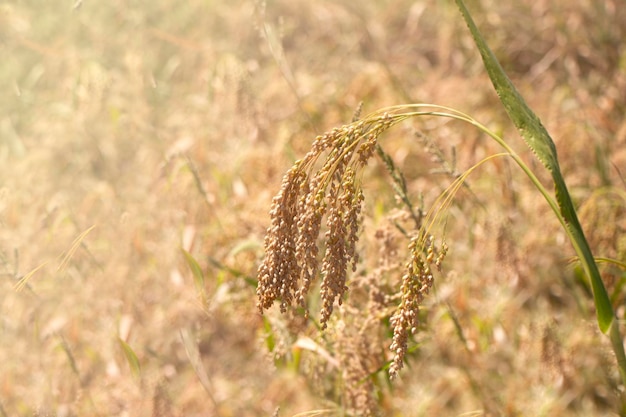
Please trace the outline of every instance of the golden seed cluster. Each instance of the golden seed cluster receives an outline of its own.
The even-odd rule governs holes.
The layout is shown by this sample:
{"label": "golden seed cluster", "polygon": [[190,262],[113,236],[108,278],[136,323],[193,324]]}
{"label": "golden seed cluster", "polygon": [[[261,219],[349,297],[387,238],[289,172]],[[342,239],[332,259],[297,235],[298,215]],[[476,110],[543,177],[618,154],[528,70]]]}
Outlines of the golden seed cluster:
{"label": "golden seed cluster", "polygon": [[[360,182],[359,173],[376,151],[377,140],[381,133],[404,117],[384,113],[334,129],[316,138],[310,151],[285,174],[280,190],[273,200],[271,210],[271,224],[267,231],[264,243],[266,255],[258,270],[257,304],[261,313],[279,300],[281,312],[286,312],[289,307],[299,305],[308,313],[306,298],[317,276],[321,276],[321,301],[320,324],[325,329],[336,304],[341,305],[346,292],[348,267],[355,272],[358,259],[357,245],[362,215],[363,195]],[[434,265],[439,268],[448,248],[444,246],[439,250],[435,249],[434,238],[413,239],[411,246],[411,260],[407,265],[407,271],[402,280],[401,304],[391,319],[394,335],[391,347],[395,355],[390,370],[391,376],[395,376],[400,369],[407,350],[408,332],[417,326],[420,303],[432,286],[433,279],[430,266]],[[318,243],[323,223],[325,248],[322,256]]]}
{"label": "golden seed cluster", "polygon": [[297,163],[285,175],[282,186],[278,194],[274,197],[270,213],[272,221],[265,238],[266,257],[258,272],[260,278],[257,290],[259,297],[259,309],[269,308],[276,299],[281,299],[281,312],[285,312],[287,307],[291,304],[298,289],[298,281],[300,273],[300,269],[296,254],[296,245],[292,238],[287,238],[298,234],[298,227],[296,219],[297,211],[297,205],[300,189],[306,180],[306,174],[299,169],[299,164]]}
{"label": "golden seed cluster", "polygon": [[[318,274],[322,276],[321,292],[322,306],[320,321],[324,329],[336,302],[341,303],[346,290],[346,279],[348,267],[354,270],[358,260],[357,245],[363,198],[358,176],[359,171],[373,155],[378,136],[391,125],[392,119],[385,114],[367,121],[358,121],[326,133],[316,138],[309,153],[286,173],[279,193],[274,197],[270,213],[272,219],[264,241],[266,257],[258,269],[258,307],[262,313],[278,299],[282,313],[296,303],[306,309],[305,298]],[[324,236],[326,247],[320,266],[318,241],[324,217],[326,229]],[[326,158],[321,167],[313,172],[321,156],[326,153]]]}
{"label": "golden seed cluster", "polygon": [[403,365],[407,351],[409,334],[415,333],[419,317],[419,307],[423,299],[429,292],[433,284],[433,277],[431,265],[435,265],[438,270],[440,270],[442,262],[448,252],[448,248],[444,241],[438,251],[435,245],[434,236],[429,236],[424,242],[423,238],[417,237],[412,240],[409,246],[411,258],[406,267],[406,272],[403,276],[401,290],[401,304],[390,320],[393,330],[393,340],[390,348],[394,355],[392,362],[389,369],[390,378],[396,377]]}

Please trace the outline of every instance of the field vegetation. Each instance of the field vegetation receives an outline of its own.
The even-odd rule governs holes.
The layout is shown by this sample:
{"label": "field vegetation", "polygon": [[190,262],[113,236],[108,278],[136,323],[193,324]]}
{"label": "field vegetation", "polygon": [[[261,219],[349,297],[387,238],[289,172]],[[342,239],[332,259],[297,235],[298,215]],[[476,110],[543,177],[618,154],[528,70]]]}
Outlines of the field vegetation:
{"label": "field vegetation", "polygon": [[[0,3],[0,262],[0,416],[436,416],[562,416],[617,415],[626,413],[619,370],[609,340],[598,330],[590,285],[576,260],[574,249],[547,203],[509,157],[489,157],[503,150],[478,129],[455,120],[427,116],[405,121],[379,136],[380,147],[357,175],[364,197],[352,270],[330,313],[317,279],[299,307],[267,303],[259,314],[257,285],[272,203],[289,168],[308,153],[316,137],[387,106],[426,102],[458,109],[502,136],[550,189],[550,176],[527,148],[498,100],[471,36],[453,1],[429,0],[149,1],[25,1]],[[477,24],[505,70],[555,140],[562,171],[595,257],[626,262],[626,11],[621,1],[520,0],[515,2],[467,1]],[[427,212],[456,178],[474,167],[440,219],[431,250],[441,255],[444,238],[448,252],[420,309],[418,330],[409,337],[402,370],[393,361],[394,320],[411,239]],[[625,271],[612,262],[598,264],[620,324],[625,318]]]}

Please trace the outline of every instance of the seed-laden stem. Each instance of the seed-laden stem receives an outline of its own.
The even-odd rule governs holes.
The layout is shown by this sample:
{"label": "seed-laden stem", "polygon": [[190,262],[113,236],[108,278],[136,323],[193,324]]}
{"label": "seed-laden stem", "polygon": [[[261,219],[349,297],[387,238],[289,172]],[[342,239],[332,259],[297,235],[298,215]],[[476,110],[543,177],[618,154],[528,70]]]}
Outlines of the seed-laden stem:
{"label": "seed-laden stem", "polygon": [[436,265],[437,269],[441,271],[441,266],[448,250],[447,244],[443,243],[439,252],[435,246],[435,238],[431,235],[427,237],[426,254],[424,254],[423,236],[418,235],[410,242],[409,249],[412,257],[406,266],[406,272],[402,278],[400,306],[389,321],[393,327],[393,340],[390,348],[394,355],[389,370],[390,377],[395,378],[402,367],[408,348],[408,340],[409,334],[414,334],[417,328],[419,311],[421,303],[432,287],[434,282],[433,272],[430,265]]}
{"label": "seed-laden stem", "polygon": [[[326,327],[336,304],[341,304],[348,288],[346,284],[348,268],[355,272],[358,259],[357,245],[362,217],[363,195],[359,173],[376,152],[378,137],[393,125],[415,116],[435,114],[431,111],[417,111],[426,105],[413,105],[392,107],[371,114],[366,117],[317,137],[310,151],[285,174],[280,190],[273,200],[270,212],[271,222],[265,237],[265,257],[258,271],[258,307],[261,312],[271,307],[274,301],[279,301],[281,313],[295,305],[303,307],[308,316],[306,298],[317,276],[321,276],[321,303],[320,322],[322,329]],[[420,302],[432,286],[431,264],[439,267],[448,249],[445,245],[437,252],[433,238],[422,235],[413,239],[409,248],[410,256],[402,286],[402,301],[392,320],[394,328],[394,339],[392,345],[395,355],[390,371],[394,376],[401,367],[407,348],[408,334],[416,328]],[[326,219],[324,236],[325,248],[320,264],[320,247],[318,243],[324,218]]]}
{"label": "seed-laden stem", "polygon": [[[322,307],[321,324],[324,329],[336,302],[340,303],[346,290],[346,280],[348,264],[354,269],[358,259],[356,248],[363,201],[363,195],[358,173],[373,155],[378,136],[392,125],[393,120],[385,113],[363,121],[357,121],[317,137],[309,153],[301,160],[297,161],[284,177],[280,191],[274,199],[270,213],[272,221],[265,238],[266,256],[258,271],[259,282],[257,292],[259,298],[258,307],[261,312],[271,306],[275,300],[280,300],[282,313],[296,302],[306,309],[306,296],[319,271],[322,276]],[[320,267],[318,257],[319,250],[317,244],[324,216],[326,219],[326,250]],[[314,171],[318,161],[323,153],[327,156],[319,169]]]}
{"label": "seed-laden stem", "polygon": [[[560,213],[558,204],[526,164],[503,139],[469,116],[448,107],[426,104],[411,104],[385,108],[316,138],[310,151],[285,174],[280,191],[273,200],[270,213],[272,221],[265,238],[265,257],[258,270],[258,308],[261,313],[279,300],[281,312],[296,304],[304,308],[308,316],[306,298],[317,276],[321,275],[321,302],[320,325],[325,330],[336,303],[340,305],[348,288],[346,284],[349,266],[354,272],[358,260],[357,245],[362,215],[363,195],[359,173],[376,151],[379,136],[392,126],[410,118],[424,116],[444,117],[463,121],[476,127],[501,145],[506,152],[488,157],[458,177],[442,195],[420,224],[420,229],[409,245],[409,257],[402,280],[400,305],[391,318],[394,333],[391,349],[394,355],[389,370],[391,378],[396,376],[403,364],[409,336],[417,328],[420,306],[433,284],[432,265],[439,269],[449,249],[443,240],[438,249],[432,233],[458,190],[470,173],[479,165],[495,157],[504,156],[511,157],[530,179],[549,204],[566,230],[567,225]],[[326,217],[325,248],[320,266],[318,241]]]}

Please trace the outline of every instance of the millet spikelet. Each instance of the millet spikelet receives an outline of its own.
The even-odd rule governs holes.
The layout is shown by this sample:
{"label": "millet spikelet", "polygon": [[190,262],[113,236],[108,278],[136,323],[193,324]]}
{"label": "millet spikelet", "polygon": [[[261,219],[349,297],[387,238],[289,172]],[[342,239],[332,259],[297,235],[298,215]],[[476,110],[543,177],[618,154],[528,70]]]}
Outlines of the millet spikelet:
{"label": "millet spikelet", "polygon": [[433,237],[429,236],[426,242],[426,254],[425,259],[419,237],[412,240],[409,246],[412,256],[406,267],[406,271],[403,277],[401,290],[402,294],[401,304],[395,314],[391,317],[390,322],[394,329],[392,344],[390,348],[394,354],[393,361],[389,369],[390,377],[395,377],[403,365],[404,358],[407,352],[407,345],[409,333],[414,333],[418,324],[419,307],[423,299],[429,292],[433,284],[433,276],[431,268],[433,264],[439,269],[447,251],[447,246],[444,242],[440,251],[436,250]]}

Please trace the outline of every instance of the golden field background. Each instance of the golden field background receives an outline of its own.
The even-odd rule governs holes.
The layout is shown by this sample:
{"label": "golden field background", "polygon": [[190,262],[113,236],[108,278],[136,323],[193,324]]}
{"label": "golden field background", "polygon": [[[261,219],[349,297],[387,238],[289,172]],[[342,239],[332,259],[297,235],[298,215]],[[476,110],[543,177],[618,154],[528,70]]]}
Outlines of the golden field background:
{"label": "golden field background", "polygon": [[[223,416],[364,415],[367,411],[346,385],[349,354],[367,361],[365,350],[389,356],[384,317],[380,319],[380,345],[366,347],[355,343],[359,320],[372,314],[349,302],[324,334],[270,310],[263,320],[257,311],[254,285],[272,196],[278,191],[283,173],[306,152],[316,135],[350,121],[361,101],[364,114],[385,106],[417,101],[455,107],[505,136],[529,161],[533,160],[504,114],[453,1],[250,1],[27,1],[0,3],[0,265],[0,416]],[[383,370],[370,369],[376,412],[386,416],[477,415],[612,415],[618,411],[618,374],[607,340],[597,329],[588,289],[569,261],[574,253],[546,204],[514,165],[501,158],[480,167],[469,179],[471,191],[460,191],[447,217],[446,238],[451,252],[424,309],[424,327],[415,335],[413,354],[398,380],[388,383]],[[595,255],[626,259],[626,198],[626,10],[620,1],[484,1],[468,4],[486,38],[519,89],[555,139],[565,177],[578,206]],[[426,207],[452,182],[430,149],[415,137],[414,128],[428,135],[460,173],[498,149],[474,129],[457,123],[427,118],[392,130],[380,142],[406,176],[411,196]],[[364,173],[365,221],[360,245],[363,260],[353,279],[354,286],[377,265],[380,230],[389,230],[402,211],[382,162],[376,160]],[[603,268],[620,319],[624,319],[623,271]],[[181,249],[188,251],[201,266],[206,282],[199,288]],[[123,345],[136,354],[139,369],[132,367]],[[392,232],[402,259],[406,241]],[[267,335],[276,340],[275,353],[268,352]]]}

